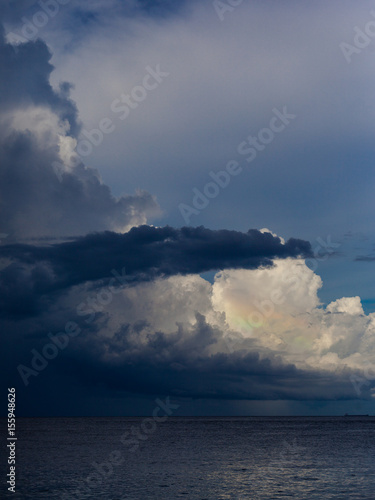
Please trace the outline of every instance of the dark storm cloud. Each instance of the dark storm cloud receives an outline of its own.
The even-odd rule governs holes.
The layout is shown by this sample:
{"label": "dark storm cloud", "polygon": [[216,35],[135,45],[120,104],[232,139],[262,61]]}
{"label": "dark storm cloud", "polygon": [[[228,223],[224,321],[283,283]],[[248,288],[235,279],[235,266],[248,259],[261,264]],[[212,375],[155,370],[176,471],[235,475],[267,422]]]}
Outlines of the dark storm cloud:
{"label": "dark storm cloud", "polygon": [[[244,341],[243,349],[232,353],[222,352],[210,354],[210,348],[223,340],[223,334],[217,329],[208,324],[204,316],[197,314],[195,325],[188,331],[181,327],[173,334],[155,332],[151,335],[146,322],[140,321],[131,325],[125,324],[110,338],[90,333],[77,339],[75,346],[67,354],[72,375],[84,386],[90,389],[103,383],[108,391],[116,391],[120,393],[150,395],[164,394],[177,397],[217,399],[256,400],[307,400],[352,399],[355,394],[350,378],[351,371],[347,369],[336,373],[314,370],[297,369],[293,364],[283,362],[278,356],[271,352],[260,353],[255,350],[251,340]],[[369,387],[366,386],[361,397],[369,398]]]}
{"label": "dark storm cloud", "polygon": [[[88,235],[69,242],[59,243],[48,246],[36,246],[25,244],[4,245],[0,250],[0,257],[12,260],[12,264],[1,272],[0,287],[4,310],[13,307],[18,291],[33,290],[29,295],[35,307],[39,298],[51,293],[63,290],[88,281],[94,281],[109,277],[112,270],[125,275],[131,284],[160,277],[166,277],[178,274],[200,273],[216,269],[237,268],[253,269],[271,266],[273,258],[308,257],[312,255],[310,243],[305,241],[291,238],[284,245],[279,238],[267,232],[263,233],[257,230],[250,230],[246,233],[226,230],[211,230],[203,227],[174,229],[170,227],[159,228],[148,226],[133,227],[128,233],[122,234],[110,232]],[[29,312],[32,305],[26,300],[22,304],[28,304],[24,313]],[[23,306],[17,301],[16,310],[20,315]]]}
{"label": "dark storm cloud", "polygon": [[52,167],[53,162],[59,160],[54,149],[42,150],[31,134],[15,132],[0,144],[0,152],[2,159],[0,169],[0,196],[2,207],[0,217],[1,232],[9,233],[13,238],[18,239],[42,236],[77,235],[88,232],[116,227],[123,227],[132,222],[139,223],[144,222],[144,214],[158,214],[158,206],[154,197],[146,192],[140,191],[134,196],[124,196],[117,199],[112,196],[109,188],[101,182],[96,171],[80,164],[72,171],[63,173],[60,181]]}
{"label": "dark storm cloud", "polygon": [[[301,369],[281,359],[277,354],[267,350],[257,350],[251,338],[244,339],[240,349],[230,353],[226,350],[224,336],[220,329],[209,324],[204,315],[196,314],[196,322],[189,326],[179,325],[173,333],[157,332],[144,320],[122,325],[110,336],[104,335],[96,323],[82,330],[57,357],[53,360],[39,373],[27,374],[27,388],[21,380],[16,368],[19,362],[29,367],[33,354],[31,348],[41,353],[48,338],[25,337],[13,347],[13,361],[4,358],[3,365],[10,365],[9,372],[13,374],[12,383],[18,379],[18,396],[26,414],[52,414],[57,394],[70,394],[62,399],[64,404],[59,414],[86,414],[86,397],[93,394],[101,406],[107,398],[120,398],[143,397],[152,399],[163,395],[178,398],[216,400],[288,400],[301,401],[370,399],[372,382],[361,383],[364,375],[345,368],[331,372],[320,369]],[[351,378],[354,374],[362,388],[359,396],[356,392]],[[74,392],[79,407],[74,405],[70,397]],[[28,406],[24,407],[24,401],[28,401]]]}
{"label": "dark storm cloud", "polygon": [[44,42],[40,40],[19,45],[15,48],[5,42],[3,29],[0,24],[0,99],[1,113],[32,105],[49,107],[58,115],[61,120],[67,120],[72,134],[77,134],[80,128],[77,122],[77,109],[74,103],[69,98],[69,85],[66,81],[61,84],[60,92],[56,92],[50,84],[49,80],[51,72],[54,68],[50,61],[52,55]]}
{"label": "dark storm cloud", "polygon": [[[17,239],[28,237],[76,235],[98,230],[125,228],[130,225],[144,223],[149,215],[155,215],[160,211],[154,197],[142,190],[133,196],[113,197],[108,187],[101,182],[98,172],[77,161],[75,167],[68,168],[57,176],[53,163],[63,164],[59,154],[59,135],[64,134],[58,127],[68,128],[68,135],[72,141],[80,130],[76,106],[69,97],[70,83],[62,82],[58,91],[54,90],[49,81],[53,67],[50,63],[51,55],[45,43],[39,40],[18,45],[15,49],[0,35],[0,204],[0,232],[9,234],[10,238]],[[13,120],[16,116],[23,126],[20,130],[14,125]],[[33,109],[38,114],[33,122]],[[37,130],[42,125],[45,129]]]}

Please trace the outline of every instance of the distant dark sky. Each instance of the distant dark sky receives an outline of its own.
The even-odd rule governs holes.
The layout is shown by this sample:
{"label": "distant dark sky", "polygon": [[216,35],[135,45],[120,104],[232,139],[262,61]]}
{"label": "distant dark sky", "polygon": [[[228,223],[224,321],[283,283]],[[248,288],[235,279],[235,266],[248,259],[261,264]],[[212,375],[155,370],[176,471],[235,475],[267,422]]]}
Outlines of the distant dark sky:
{"label": "distant dark sky", "polygon": [[19,415],[130,415],[150,413],[157,396],[179,400],[178,414],[313,414],[374,413],[375,381],[375,232],[373,228],[374,200],[374,102],[375,12],[371,1],[228,1],[95,1],[38,2],[5,0],[0,7],[0,311],[5,387],[17,386]]}

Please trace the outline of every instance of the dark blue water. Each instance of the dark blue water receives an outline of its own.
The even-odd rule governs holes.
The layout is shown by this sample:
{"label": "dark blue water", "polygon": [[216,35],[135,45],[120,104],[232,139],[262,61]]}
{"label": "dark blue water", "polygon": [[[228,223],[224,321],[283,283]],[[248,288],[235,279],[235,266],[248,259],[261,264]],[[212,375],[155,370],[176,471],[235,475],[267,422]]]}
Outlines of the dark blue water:
{"label": "dark blue water", "polygon": [[[180,418],[157,423],[139,418],[79,418],[17,419],[17,493],[8,496],[15,499],[167,499],[296,499],[375,499],[375,418],[285,418]],[[0,497],[7,497],[4,478]],[[5,444],[2,448],[1,463],[5,463]],[[2,430],[7,422],[2,418]],[[133,432],[133,437],[126,434]]]}

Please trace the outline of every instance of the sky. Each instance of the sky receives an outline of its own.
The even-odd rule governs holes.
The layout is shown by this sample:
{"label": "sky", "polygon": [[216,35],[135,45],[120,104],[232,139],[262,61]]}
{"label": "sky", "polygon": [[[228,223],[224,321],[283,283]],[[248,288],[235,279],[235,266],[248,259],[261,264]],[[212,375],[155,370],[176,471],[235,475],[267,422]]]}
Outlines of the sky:
{"label": "sky", "polygon": [[334,415],[375,412],[375,308],[374,151],[375,5],[372,1],[216,0],[212,1],[100,0],[4,0],[0,9],[0,302],[2,387],[16,387],[18,416],[148,415],[154,407],[156,397],[178,402],[177,415]]}

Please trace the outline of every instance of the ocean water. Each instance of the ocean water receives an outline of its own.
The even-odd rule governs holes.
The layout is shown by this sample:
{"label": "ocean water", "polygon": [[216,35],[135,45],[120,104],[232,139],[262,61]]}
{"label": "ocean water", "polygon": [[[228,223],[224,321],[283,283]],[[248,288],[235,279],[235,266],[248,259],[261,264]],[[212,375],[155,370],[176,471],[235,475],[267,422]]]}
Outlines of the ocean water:
{"label": "ocean water", "polygon": [[[141,418],[17,418],[17,443],[16,494],[8,494],[3,479],[0,498],[27,499],[201,499],[324,499],[375,499],[375,418],[311,417],[260,418],[256,417],[199,418],[171,417],[163,423]],[[4,445],[1,451],[1,463],[5,464]],[[4,431],[6,421],[2,419]]]}

